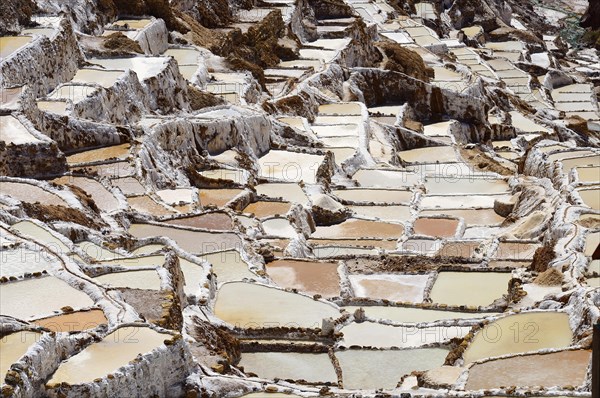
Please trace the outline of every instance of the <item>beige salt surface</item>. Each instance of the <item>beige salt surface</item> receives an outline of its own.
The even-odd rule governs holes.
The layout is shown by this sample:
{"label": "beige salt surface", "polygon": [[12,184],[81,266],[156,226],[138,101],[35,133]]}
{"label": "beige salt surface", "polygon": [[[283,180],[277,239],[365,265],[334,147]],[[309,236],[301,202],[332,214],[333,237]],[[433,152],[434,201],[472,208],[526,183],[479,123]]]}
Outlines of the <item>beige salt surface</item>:
{"label": "beige salt surface", "polygon": [[267,235],[285,238],[293,238],[297,236],[297,232],[291,223],[286,218],[280,217],[276,217],[274,218],[270,218],[262,221],[262,225],[266,235]]}
{"label": "beige salt surface", "polygon": [[271,279],[280,286],[286,288],[295,288],[308,294],[319,294],[325,297],[330,297],[339,296],[340,292],[340,278],[337,271],[338,264],[336,263],[305,261],[289,260],[277,260],[266,264],[266,270]]}
{"label": "beige salt surface", "polygon": [[480,178],[433,178],[427,178],[425,185],[427,193],[436,195],[445,194],[455,194],[459,193],[470,194],[488,194],[503,193],[508,191],[508,184],[503,180],[496,180]]}
{"label": "beige salt surface", "polygon": [[287,327],[321,328],[322,320],[330,317],[339,318],[340,312],[333,306],[301,295],[262,285],[240,282],[231,282],[223,285],[218,291],[214,309],[215,315],[229,324],[244,328]]}
{"label": "beige salt surface", "polygon": [[463,218],[466,224],[470,226],[483,225],[496,225],[502,223],[505,218],[499,215],[492,209],[465,209],[463,210],[459,209],[457,210],[424,210],[420,212],[420,216],[425,216],[444,215]]}
{"label": "beige salt surface", "polygon": [[403,376],[417,370],[422,371],[442,366],[449,351],[439,348],[422,348],[418,349],[392,350],[350,350],[340,351],[335,353],[342,369],[344,389],[393,389]]}
{"label": "beige salt surface", "polygon": [[153,200],[150,196],[146,195],[143,195],[135,197],[128,197],[127,200],[128,203],[131,208],[141,213],[149,214],[155,216],[165,216],[172,215],[173,211],[169,210],[169,209]]}
{"label": "beige salt surface", "polygon": [[389,204],[410,203],[413,195],[411,191],[401,190],[370,189],[347,189],[345,190],[333,190],[332,193],[340,199],[351,202],[364,202],[385,203]]}
{"label": "beige salt surface", "polygon": [[569,323],[569,317],[567,313],[550,311],[538,312],[524,312],[503,317],[487,325],[477,333],[463,355],[465,363],[469,363],[491,357],[535,351],[542,349],[556,349],[568,347],[571,343],[573,336]]}
{"label": "beige salt surface", "polygon": [[115,272],[95,277],[94,280],[108,287],[121,288],[141,289],[156,290],[160,290],[161,281],[158,273],[154,270],[141,270],[137,271]]}
{"label": "beige salt surface", "polygon": [[360,169],[353,175],[353,179],[359,183],[361,187],[384,188],[397,188],[415,185],[419,180],[418,174],[409,171],[374,169]]}
{"label": "beige salt surface", "polygon": [[481,364],[477,364],[470,368],[466,386],[466,390],[474,390],[498,388],[504,386],[532,387],[537,386],[548,387],[557,386],[561,387],[570,386],[579,386],[583,384],[591,355],[591,351],[585,350],[578,350],[574,351],[566,351],[540,355],[529,355],[489,361]]}
{"label": "beige salt surface", "polygon": [[440,326],[421,328],[388,325],[372,322],[354,322],[343,327],[340,331],[343,335],[343,345],[347,347],[353,346],[383,348],[389,348],[393,347],[402,348],[418,347],[423,345],[446,342],[454,338],[463,338],[471,330],[471,326]]}
{"label": "beige salt surface", "polygon": [[28,36],[5,36],[0,38],[0,58],[2,60],[18,50],[19,49],[32,41],[32,37]]}
{"label": "beige salt surface", "polygon": [[46,246],[51,250],[56,252],[66,254],[71,250],[57,237],[61,235],[54,231],[51,231],[28,220],[24,220],[12,225],[10,230],[30,237],[38,241]]}
{"label": "beige salt surface", "polygon": [[235,250],[228,250],[226,251],[211,253],[201,256],[202,259],[208,262],[212,265],[213,272],[217,275],[217,282],[220,284],[233,281],[239,281],[245,278],[254,279],[258,277],[249,270],[247,262],[242,259],[239,251]]}
{"label": "beige salt surface", "polygon": [[501,259],[522,260],[528,259],[532,259],[534,254],[536,250],[540,245],[536,243],[507,242],[506,242],[500,242],[496,251],[493,258]]}
{"label": "beige salt surface", "polygon": [[385,221],[406,221],[411,218],[411,210],[409,206],[396,205],[384,206],[363,206],[351,205],[347,207],[353,211],[354,211],[355,215],[363,217],[376,218]]}
{"label": "beige salt surface", "polygon": [[308,198],[300,186],[295,183],[267,183],[265,184],[260,184],[255,187],[258,194],[260,195],[264,195],[271,198],[281,198],[286,201],[296,203],[304,204],[308,202]]}
{"label": "beige salt surface", "polygon": [[583,202],[587,206],[595,210],[600,210],[600,188],[596,187],[595,189],[591,189],[579,190],[577,191]]}
{"label": "beige salt surface", "polygon": [[65,282],[53,276],[48,276],[40,278],[29,279],[2,284],[0,290],[0,313],[3,315],[12,316],[17,318],[26,320],[49,315],[68,306],[72,308],[82,308],[91,306],[93,302],[91,298],[83,292],[72,287]]}
{"label": "beige salt surface", "polygon": [[492,304],[494,300],[501,298],[503,294],[507,294],[508,286],[508,282],[511,278],[511,273],[487,272],[440,272],[436,280],[430,293],[431,302],[458,306],[462,305],[479,306],[486,306]]}
{"label": "beige salt surface", "polygon": [[28,350],[34,343],[38,342],[42,335],[41,333],[26,331],[12,333],[0,339],[0,375],[1,376],[4,384],[4,378],[12,364],[16,363]]}
{"label": "beige salt surface", "polygon": [[268,379],[273,379],[277,378],[281,379],[302,380],[310,382],[333,383],[337,383],[337,377],[332,363],[327,353],[321,353],[317,354],[309,353],[279,352],[259,352],[255,353],[242,353],[241,359],[239,365],[244,367],[245,372],[251,372],[256,374],[260,377]]}
{"label": "beige salt surface", "polygon": [[0,183],[0,194],[7,195],[12,197],[22,202],[31,203],[39,202],[45,205],[56,205],[68,207],[70,206],[59,196],[35,185],[18,182],[10,182],[4,181]]}
{"label": "beige salt surface", "polygon": [[384,299],[392,301],[413,302],[422,302],[424,294],[425,287],[429,279],[429,275],[405,275],[381,274],[379,275],[349,275],[348,277],[356,297],[365,297],[375,299]]}
{"label": "beige salt surface", "polygon": [[0,141],[4,142],[8,145],[12,144],[17,145],[41,143],[41,141],[29,132],[27,128],[15,117],[9,115],[5,116],[0,116]]}
{"label": "beige salt surface", "polygon": [[462,319],[476,319],[499,315],[496,313],[469,312],[461,312],[409,307],[377,306],[347,306],[341,307],[351,313],[362,307],[368,317],[376,319],[384,319],[396,322],[405,323],[411,323],[434,322],[443,320]]}
{"label": "beige salt surface", "polygon": [[233,230],[233,222],[230,216],[226,213],[214,212],[194,216],[174,219],[164,221],[165,224],[175,225],[214,230]]}
{"label": "beige salt surface", "polygon": [[40,326],[55,332],[67,332],[88,330],[93,329],[102,324],[108,324],[108,321],[102,310],[98,309],[93,309],[88,311],[78,311],[40,319],[33,321],[36,325]]}
{"label": "beige salt surface", "polygon": [[120,328],[111,333],[98,342],[94,342],[78,353],[62,362],[47,384],[51,386],[61,383],[66,383],[74,385],[91,382],[114,372],[119,368],[126,365],[140,354],[146,354],[157,348],[164,346],[164,341],[171,338],[170,335],[157,332],[151,328],[130,326]]}
{"label": "beige salt surface", "polygon": [[325,156],[294,152],[277,150],[272,150],[258,159],[259,171],[261,177],[270,178],[287,182],[296,182],[303,181],[307,183],[315,183],[317,170],[323,161]]}
{"label": "beige salt surface", "polygon": [[356,219],[349,219],[342,223],[331,226],[327,226],[317,227],[311,238],[315,239],[348,238],[399,238],[404,232],[404,227],[400,224],[396,224]]}

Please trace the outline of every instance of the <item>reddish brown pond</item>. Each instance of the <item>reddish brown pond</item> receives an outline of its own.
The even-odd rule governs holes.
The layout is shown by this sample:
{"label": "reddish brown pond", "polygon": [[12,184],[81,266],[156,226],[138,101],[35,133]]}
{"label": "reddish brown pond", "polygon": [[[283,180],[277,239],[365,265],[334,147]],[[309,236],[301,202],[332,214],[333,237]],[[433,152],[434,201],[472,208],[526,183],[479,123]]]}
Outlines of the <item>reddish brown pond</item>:
{"label": "reddish brown pond", "polygon": [[266,265],[267,272],[272,279],[280,286],[286,288],[296,288],[308,294],[319,294],[326,297],[340,296],[340,279],[337,272],[338,264],[329,262],[319,262],[288,260],[277,260]]}
{"label": "reddish brown pond", "polygon": [[102,310],[96,309],[87,311],[80,311],[54,316],[33,321],[33,323],[46,328],[54,332],[66,332],[87,330],[96,328],[101,324],[109,324]]}
{"label": "reddish brown pond", "polygon": [[394,224],[381,222],[356,219],[350,219],[340,224],[326,227],[317,227],[316,231],[313,233],[312,238],[330,239],[333,238],[398,238],[404,233],[404,227],[400,224]]}
{"label": "reddish brown pond", "polygon": [[167,224],[199,228],[215,230],[233,230],[233,223],[229,215],[225,213],[215,212],[213,213],[209,213],[188,217],[169,220],[164,222]]}
{"label": "reddish brown pond", "polygon": [[224,206],[228,202],[240,193],[242,192],[242,189],[202,189],[199,193],[200,202],[202,206],[210,205],[214,205],[220,207]]}
{"label": "reddish brown pond", "polygon": [[413,228],[414,228],[414,234],[438,237],[452,237],[456,234],[459,222],[457,219],[428,218],[420,218],[415,221]]}
{"label": "reddish brown pond", "polygon": [[470,390],[489,389],[507,386],[531,387],[536,386],[548,387],[553,386],[579,386],[583,384],[592,352],[588,350],[578,350],[576,351],[566,351],[542,355],[531,355],[495,360],[475,365],[470,369],[466,389]]}
{"label": "reddish brown pond", "polygon": [[277,215],[285,215],[289,210],[292,205],[288,202],[279,202],[259,201],[254,203],[249,204],[243,211],[245,213],[252,213],[258,218],[262,218]]}

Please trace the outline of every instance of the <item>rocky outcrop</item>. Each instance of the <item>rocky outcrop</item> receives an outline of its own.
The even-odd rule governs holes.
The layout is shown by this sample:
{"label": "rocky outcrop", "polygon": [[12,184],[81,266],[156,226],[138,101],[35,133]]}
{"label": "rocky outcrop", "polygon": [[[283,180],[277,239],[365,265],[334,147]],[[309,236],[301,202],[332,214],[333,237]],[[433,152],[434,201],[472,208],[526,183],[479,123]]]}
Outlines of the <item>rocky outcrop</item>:
{"label": "rocky outcrop", "polygon": [[34,1],[30,0],[7,0],[0,3],[0,36],[3,36],[20,32],[21,28],[32,24],[30,19],[37,7]]}

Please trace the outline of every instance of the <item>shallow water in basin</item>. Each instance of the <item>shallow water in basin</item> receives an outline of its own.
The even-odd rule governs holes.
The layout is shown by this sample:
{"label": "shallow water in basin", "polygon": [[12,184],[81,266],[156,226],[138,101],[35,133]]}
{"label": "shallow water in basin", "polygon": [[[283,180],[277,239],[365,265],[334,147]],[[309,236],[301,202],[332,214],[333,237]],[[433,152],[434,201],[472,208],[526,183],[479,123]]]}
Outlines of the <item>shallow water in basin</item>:
{"label": "shallow water in basin", "polygon": [[115,266],[136,268],[143,267],[161,267],[165,262],[165,256],[161,254],[153,255],[138,257],[125,257],[117,259],[111,260],[102,261],[102,265],[106,265]]}
{"label": "shallow water in basin", "polygon": [[306,261],[288,260],[277,260],[266,264],[266,270],[272,280],[280,286],[286,288],[295,288],[308,294],[319,294],[325,297],[330,297],[339,296],[340,292],[340,279],[337,270],[339,264],[335,263]]}
{"label": "shallow water in basin", "polygon": [[295,229],[286,218],[271,218],[266,220],[262,221],[262,225],[266,235],[267,235],[285,238],[293,238],[297,236],[297,233]]}
{"label": "shallow water in basin", "polygon": [[173,205],[181,203],[192,203],[194,195],[194,190],[190,188],[178,188],[176,189],[167,189],[156,191],[156,193],[160,198],[163,201],[168,204]]}
{"label": "shallow water in basin", "polygon": [[563,171],[568,174],[572,168],[583,166],[600,166],[600,156],[589,156],[585,157],[579,157],[562,160],[561,162],[563,166]]}
{"label": "shallow water in basin", "polygon": [[29,273],[41,272],[52,268],[52,264],[56,261],[53,256],[45,252],[38,250],[32,250],[24,247],[8,248],[2,248],[0,245],[0,277],[17,277]]}
{"label": "shallow water in basin", "polygon": [[7,57],[25,45],[32,41],[32,37],[26,36],[5,36],[0,38],[0,60]]}
{"label": "shallow water in basin", "polygon": [[503,180],[477,179],[473,178],[459,179],[451,179],[441,178],[437,179],[435,178],[427,178],[425,185],[428,194],[454,194],[458,193],[471,194],[490,194],[508,192],[508,184]]}
{"label": "shallow water in basin", "polygon": [[97,282],[106,286],[116,288],[146,289],[151,290],[160,290],[160,286],[161,282],[158,273],[154,270],[142,270],[138,271],[116,272],[103,275],[93,278]]}
{"label": "shallow water in basin", "polygon": [[356,213],[356,215],[363,217],[378,218],[384,221],[406,221],[411,218],[411,210],[409,206],[358,206],[352,205],[347,207]]}
{"label": "shallow water in basin", "polygon": [[65,115],[67,112],[67,101],[37,101],[37,105],[40,110],[53,113],[60,115]]}
{"label": "shallow water in basin", "polygon": [[247,171],[239,169],[215,169],[202,171],[200,173],[203,177],[216,180],[220,179],[223,180],[232,181],[238,184],[245,184],[248,178],[248,174]]}
{"label": "shallow water in basin", "polygon": [[488,306],[495,300],[502,297],[503,294],[507,294],[508,286],[508,282],[511,278],[511,273],[485,272],[440,272],[431,290],[430,297],[432,302],[450,305]]}
{"label": "shallow water in basin", "polygon": [[5,376],[12,364],[16,363],[28,350],[28,349],[42,337],[41,333],[26,331],[20,332],[12,333],[0,339],[0,349],[2,353],[0,356],[0,376],[4,382]]}
{"label": "shallow water in basin", "polygon": [[441,215],[445,215],[463,218],[465,222],[468,226],[481,225],[497,225],[504,221],[504,217],[500,216],[492,209],[467,209],[463,210],[426,210],[421,212],[420,215],[424,216]]}
{"label": "shallow water in basin", "polygon": [[348,276],[355,295],[357,297],[363,297],[375,299],[384,299],[397,302],[422,302],[423,300],[425,287],[429,279],[429,275],[401,275],[385,274],[383,275],[352,275]]}
{"label": "shallow water in basin", "polygon": [[504,259],[517,259],[521,260],[528,259],[532,259],[535,251],[541,245],[533,243],[505,242],[500,242],[496,251],[493,258]]}
{"label": "shallow water in basin", "polygon": [[222,207],[244,190],[240,189],[202,189],[199,193],[200,202],[203,206],[210,205],[214,205],[220,207]]}
{"label": "shallow water in basin", "polygon": [[147,214],[155,216],[165,216],[172,215],[174,212],[168,209],[164,206],[162,204],[158,203],[149,196],[147,195],[143,195],[135,197],[128,197],[127,202],[132,209],[138,212]]}
{"label": "shallow water in basin", "polygon": [[593,189],[579,190],[577,191],[584,203],[586,205],[595,210],[600,210],[600,189]]}
{"label": "shallow water in basin", "polygon": [[453,147],[447,146],[437,146],[426,148],[412,149],[408,151],[399,151],[398,156],[407,163],[430,163],[432,158],[442,163],[447,162],[459,162]]}
{"label": "shallow water in basin", "polygon": [[257,328],[278,326],[316,328],[320,328],[323,319],[332,317],[336,318],[341,315],[335,307],[308,297],[257,284],[239,282],[225,283],[218,292],[214,310],[216,316],[230,324],[239,326],[243,328]]}
{"label": "shallow water in basin", "polygon": [[77,244],[77,246],[86,254],[96,260],[111,260],[124,257],[122,255],[116,252],[109,250],[108,248],[99,246],[92,242],[85,241]]}
{"label": "shallow water in basin", "polygon": [[179,65],[198,65],[198,59],[200,52],[192,48],[172,48],[165,51],[164,56],[173,56]]}
{"label": "shallow water in basin", "polygon": [[592,256],[597,248],[600,244],[600,232],[595,232],[593,233],[589,233],[586,237],[586,241],[584,250],[584,254],[587,256]]}
{"label": "shallow water in basin", "polygon": [[69,207],[67,203],[63,199],[56,195],[37,186],[25,183],[15,182],[0,182],[0,193],[4,195],[8,195],[20,201],[30,203],[40,202],[45,205],[56,205]]}
{"label": "shallow water in basin", "polygon": [[345,222],[331,226],[325,226],[317,227],[311,238],[316,239],[320,238],[324,239],[339,238],[399,238],[404,232],[404,227],[400,224],[396,224],[356,219],[348,219]]}
{"label": "shallow water in basin", "polygon": [[8,145],[19,145],[35,143],[40,143],[41,141],[29,132],[25,126],[15,117],[9,115],[5,116],[0,116],[0,141],[4,141]]}
{"label": "shallow water in basin", "polygon": [[446,208],[454,209],[467,208],[493,208],[495,199],[508,198],[508,196],[502,195],[476,195],[446,196],[433,196],[425,195],[421,200],[421,207],[426,209],[437,208],[445,209]]}
{"label": "shallow water in basin", "polygon": [[260,176],[267,178],[271,178],[288,182],[298,182],[302,180],[307,183],[315,183],[316,179],[316,172],[323,161],[324,157],[320,155],[316,155],[276,150],[272,150],[258,160],[260,171]]}
{"label": "shallow water in basin", "polygon": [[113,26],[122,27],[126,27],[130,29],[141,29],[145,27],[153,21],[149,19],[122,19],[124,20],[119,20],[114,23]]}
{"label": "shallow water in basin", "polygon": [[3,284],[0,290],[0,314],[11,316],[24,320],[38,318],[51,314],[66,306],[74,308],[82,308],[90,306],[94,303],[91,298],[81,291],[72,287],[65,282],[53,276],[47,276],[45,277],[25,280]]}
{"label": "shallow water in basin", "polygon": [[576,170],[577,170],[578,180],[581,182],[600,182],[600,167],[577,167]]}
{"label": "shallow water in basin", "polygon": [[258,218],[262,218],[277,215],[285,215],[290,209],[292,205],[288,202],[277,202],[260,201],[251,203],[242,211],[245,213],[250,213],[254,214]]}
{"label": "shallow water in basin", "polygon": [[326,115],[362,115],[362,108],[360,103],[333,103],[331,104],[320,105],[318,109],[319,114]]}
{"label": "shallow water in basin", "polygon": [[144,354],[162,346],[165,340],[170,339],[170,335],[157,332],[147,327],[137,327],[132,326],[120,328],[105,337],[99,342],[94,342],[76,355],[62,362],[47,384],[50,385],[61,383],[78,384],[91,382],[97,378],[101,378],[121,367],[126,365],[140,354]]}
{"label": "shallow water in basin", "polygon": [[81,83],[98,84],[106,88],[112,87],[115,83],[119,77],[123,75],[123,71],[110,71],[99,69],[88,68],[86,69],[79,69],[75,75],[72,80],[73,83]]}
{"label": "shallow water in basin", "polygon": [[359,183],[363,187],[399,188],[405,186],[412,186],[418,182],[418,175],[412,172],[391,170],[383,170],[361,169],[354,174],[353,179]]}
{"label": "shallow water in basin", "polygon": [[258,277],[249,270],[247,262],[242,259],[239,251],[235,250],[228,250],[226,251],[212,253],[201,256],[202,259],[208,262],[212,265],[213,273],[217,274],[217,282],[220,284],[233,281],[240,281],[245,278],[251,279],[255,279]]}
{"label": "shallow water in basin", "polygon": [[243,353],[241,357],[240,366],[243,366],[245,371],[254,373],[263,378],[270,379],[278,378],[282,379],[303,380],[310,382],[333,383],[337,383],[337,376],[331,361],[327,353],[314,354],[310,353],[278,352],[258,352],[256,353]]}
{"label": "shallow water in basin", "polygon": [[88,311],[79,311],[66,314],[58,315],[33,321],[37,325],[48,329],[54,332],[63,332],[80,331],[93,329],[102,324],[109,324],[102,310],[98,309],[93,309]]}
{"label": "shallow water in basin", "polygon": [[531,355],[495,360],[473,366],[470,370],[466,388],[468,390],[488,389],[514,385],[521,387],[527,387],[540,386],[544,387],[559,386],[579,386],[583,384],[592,351],[578,350],[576,351],[566,351],[542,355]]}
{"label": "shallow water in basin", "polygon": [[213,233],[166,227],[148,224],[132,224],[129,231],[133,236],[139,238],[157,236],[165,236],[170,238],[176,242],[184,250],[194,253],[205,253],[241,247],[241,243],[240,239],[236,234],[230,233]]}
{"label": "shallow water in basin", "polygon": [[437,254],[441,256],[452,257],[458,257],[467,258],[474,257],[477,252],[477,250],[481,245],[481,241],[448,241],[440,249]]}
{"label": "shallow water in basin", "polygon": [[551,348],[556,349],[569,347],[573,336],[569,323],[569,317],[567,313],[551,312],[525,312],[501,318],[487,325],[477,333],[463,355],[465,363],[474,362],[486,358]]}
{"label": "shallow water in basin", "polygon": [[386,319],[394,322],[409,323],[413,323],[434,322],[443,320],[460,319],[476,319],[498,314],[492,313],[479,313],[447,311],[439,310],[408,307],[374,306],[347,306],[342,308],[351,313],[360,308],[364,309],[366,315],[371,318],[378,319]]}
{"label": "shallow water in basin", "polygon": [[267,183],[265,184],[260,184],[255,187],[258,194],[267,196],[271,198],[281,198],[286,201],[303,204],[308,203],[308,198],[300,186],[294,183]]}
{"label": "shallow water in basin", "polygon": [[347,189],[345,190],[333,190],[332,193],[342,200],[353,202],[368,202],[392,204],[406,203],[407,204],[411,202],[413,196],[412,191],[375,189]]}
{"label": "shallow water in basin", "polygon": [[400,348],[419,347],[427,344],[442,343],[454,338],[463,338],[471,330],[471,326],[440,326],[416,329],[414,326],[407,327],[387,325],[373,322],[363,322],[359,323],[353,322],[340,330],[344,335],[342,344],[347,347],[353,346],[383,348],[388,348],[395,347]]}
{"label": "shallow water in basin", "polygon": [[404,375],[409,374],[413,371],[418,370],[422,371],[438,367],[443,364],[448,351],[440,348],[423,348],[421,349],[391,350],[376,351],[370,350],[347,350],[334,353],[342,369],[344,388],[351,389],[393,389]]}
{"label": "shallow water in basin", "polygon": [[65,254],[69,252],[70,250],[61,240],[57,238],[58,233],[52,231],[52,232],[30,221],[25,220],[14,224],[10,227],[10,231],[14,231],[30,237],[40,242],[49,248],[50,250]]}
{"label": "shallow water in basin", "polygon": [[114,146],[84,151],[67,157],[67,161],[69,164],[84,163],[99,161],[103,161],[111,159],[117,159],[121,160],[126,158],[129,154],[130,144],[122,144]]}
{"label": "shallow water in basin", "polygon": [[457,229],[460,221],[455,219],[433,218],[418,218],[413,225],[413,230],[414,234],[436,237],[453,237],[457,234]]}

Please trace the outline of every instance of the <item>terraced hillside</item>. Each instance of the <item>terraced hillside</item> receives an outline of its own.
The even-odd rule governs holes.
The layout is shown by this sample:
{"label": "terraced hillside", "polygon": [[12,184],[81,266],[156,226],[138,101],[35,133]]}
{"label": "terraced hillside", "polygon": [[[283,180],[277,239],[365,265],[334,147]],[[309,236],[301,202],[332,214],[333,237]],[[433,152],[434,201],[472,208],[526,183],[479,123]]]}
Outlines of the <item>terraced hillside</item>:
{"label": "terraced hillside", "polygon": [[600,319],[600,61],[595,48],[563,40],[586,12],[587,38],[594,36],[593,12],[578,1],[449,0],[440,2],[385,0],[67,0],[6,0],[0,11],[0,364],[2,397],[294,397],[481,396],[591,397],[593,327]]}

